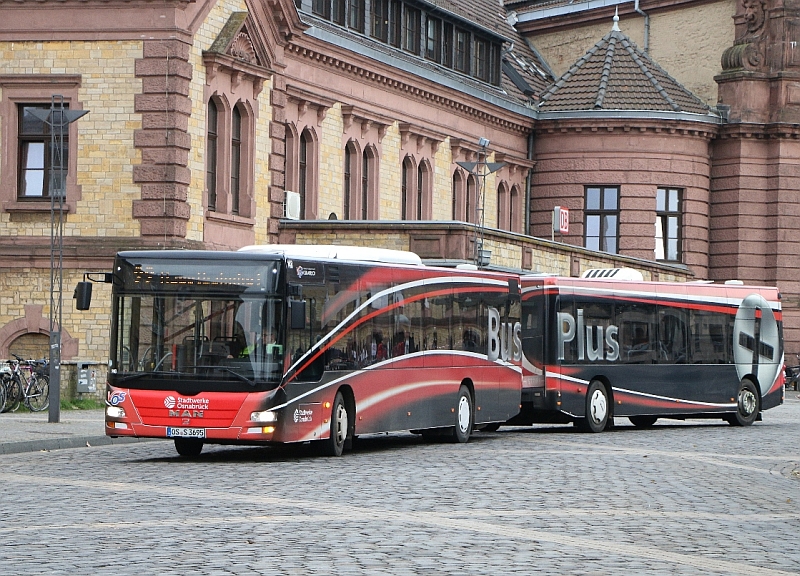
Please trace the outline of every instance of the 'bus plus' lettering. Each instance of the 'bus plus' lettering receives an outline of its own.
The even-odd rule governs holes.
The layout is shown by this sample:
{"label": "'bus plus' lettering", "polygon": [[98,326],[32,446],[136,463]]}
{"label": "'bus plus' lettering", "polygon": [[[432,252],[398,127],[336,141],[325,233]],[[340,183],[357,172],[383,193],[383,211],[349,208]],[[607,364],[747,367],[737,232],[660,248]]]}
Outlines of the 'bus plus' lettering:
{"label": "'bus plus' lettering", "polygon": [[558,360],[565,360],[565,345],[574,340],[578,336],[577,345],[579,362],[584,360],[595,361],[604,360],[613,362],[619,359],[618,327],[613,325],[605,327],[600,325],[585,325],[584,312],[582,308],[577,310],[577,320],[568,312],[558,312],[558,322],[559,326],[558,335]]}
{"label": "'bus plus' lettering", "polygon": [[522,355],[521,332],[521,323],[501,322],[500,312],[496,308],[488,307],[488,344],[487,355],[489,360],[493,361],[501,358],[506,361],[513,360],[519,361]]}

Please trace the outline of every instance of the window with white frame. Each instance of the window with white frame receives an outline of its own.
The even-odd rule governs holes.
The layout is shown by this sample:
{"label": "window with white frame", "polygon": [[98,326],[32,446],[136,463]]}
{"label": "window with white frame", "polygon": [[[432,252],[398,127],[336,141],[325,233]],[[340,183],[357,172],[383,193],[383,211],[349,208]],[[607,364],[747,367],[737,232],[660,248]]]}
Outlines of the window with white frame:
{"label": "window with white frame", "polygon": [[609,186],[586,186],[585,191],[585,207],[584,214],[585,224],[584,229],[585,247],[592,250],[607,252],[614,254],[618,253],[619,219],[619,187]]}
{"label": "window with white frame", "polygon": [[675,188],[658,188],[656,199],[655,246],[655,259],[673,262],[680,262],[682,257],[681,250],[681,202],[682,190]]}

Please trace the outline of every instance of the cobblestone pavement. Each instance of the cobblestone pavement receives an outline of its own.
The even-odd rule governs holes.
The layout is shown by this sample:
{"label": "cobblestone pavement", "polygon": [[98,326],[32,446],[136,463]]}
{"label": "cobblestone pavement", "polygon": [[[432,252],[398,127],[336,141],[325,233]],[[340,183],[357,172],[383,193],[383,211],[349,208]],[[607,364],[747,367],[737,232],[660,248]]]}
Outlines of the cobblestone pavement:
{"label": "cobblestone pavement", "polygon": [[636,430],[620,418],[616,431],[594,435],[578,433],[571,427],[502,428],[496,433],[478,433],[468,445],[430,444],[408,434],[360,439],[355,451],[337,459],[316,457],[310,449],[207,447],[196,460],[180,459],[167,441],[0,455],[0,565],[3,574],[176,574],[324,574],[351,575],[511,574],[784,575],[800,573],[800,400],[790,391],[785,405],[764,413],[764,421],[740,430],[717,421],[660,422],[651,430]]}

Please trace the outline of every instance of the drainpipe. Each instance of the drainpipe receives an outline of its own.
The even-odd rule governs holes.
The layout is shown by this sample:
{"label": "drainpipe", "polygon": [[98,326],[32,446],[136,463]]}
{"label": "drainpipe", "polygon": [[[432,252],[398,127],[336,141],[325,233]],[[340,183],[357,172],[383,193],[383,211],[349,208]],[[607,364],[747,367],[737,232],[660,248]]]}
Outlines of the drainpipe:
{"label": "drainpipe", "polygon": [[635,4],[635,11],[644,17],[644,45],[643,49],[645,53],[649,55],[649,41],[650,23],[650,19],[649,15],[639,8],[639,0],[634,0]]}
{"label": "drainpipe", "polygon": [[[531,201],[532,179],[533,170],[532,168],[528,170],[526,180],[525,207],[524,222],[524,228],[523,233],[527,235],[531,235],[530,224],[531,226],[530,217]],[[532,130],[528,137],[527,149],[527,160],[533,160],[534,150],[534,134]]]}

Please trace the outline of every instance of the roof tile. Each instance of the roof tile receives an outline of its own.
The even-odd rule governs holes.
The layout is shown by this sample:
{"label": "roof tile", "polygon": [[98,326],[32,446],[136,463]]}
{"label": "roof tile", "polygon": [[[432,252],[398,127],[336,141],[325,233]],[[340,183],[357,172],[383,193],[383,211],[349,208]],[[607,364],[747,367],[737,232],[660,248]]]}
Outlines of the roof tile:
{"label": "roof tile", "polygon": [[539,108],[541,112],[597,110],[626,110],[684,112],[707,114],[710,109],[706,104],[675,80],[616,27],[583,56],[560,78],[541,94]]}

